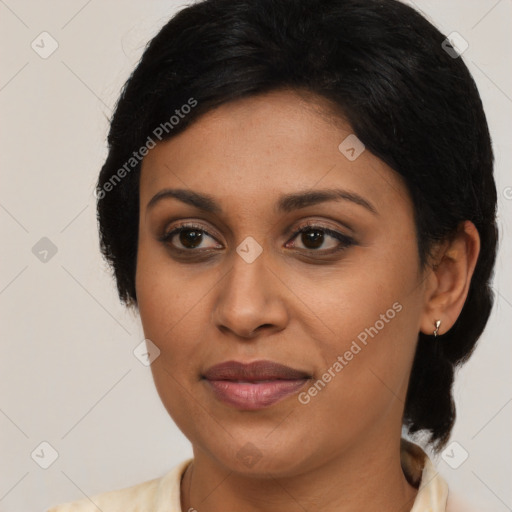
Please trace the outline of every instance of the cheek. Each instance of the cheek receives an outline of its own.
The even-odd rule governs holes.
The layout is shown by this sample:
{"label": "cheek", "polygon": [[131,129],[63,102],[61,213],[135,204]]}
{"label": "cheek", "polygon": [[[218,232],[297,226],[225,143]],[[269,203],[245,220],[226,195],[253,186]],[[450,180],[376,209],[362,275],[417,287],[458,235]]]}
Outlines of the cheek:
{"label": "cheek", "polygon": [[335,408],[341,419],[350,409],[372,417],[397,400],[403,404],[418,333],[418,321],[421,311],[421,288],[418,278],[417,254],[414,239],[395,247],[381,243],[378,252],[365,249],[365,256],[339,274],[337,279],[324,283],[322,296],[328,299],[311,300],[328,329],[322,326],[316,349],[321,354],[325,371],[321,380],[330,382],[323,388],[321,383],[316,407]]}
{"label": "cheek", "polygon": [[[370,309],[369,304],[354,322],[350,317],[341,321],[336,332],[344,334],[321,339],[315,351],[322,354],[321,374],[315,375],[316,379],[302,395],[298,411],[311,420],[309,425],[304,427],[320,433],[327,439],[336,439],[335,443],[330,445],[331,449],[348,445],[361,433],[373,428],[382,429],[389,427],[389,417],[396,418],[391,428],[397,428],[405,401],[408,379],[415,348],[414,306],[404,301],[391,302],[385,299],[381,302],[374,299]],[[352,311],[357,312],[355,304]]]}
{"label": "cheek", "polygon": [[185,435],[194,431],[194,425],[191,419],[201,417],[204,412],[191,397],[190,388],[197,373],[197,368],[194,364],[201,337],[199,331],[202,320],[196,316],[201,313],[201,285],[184,278],[175,268],[170,269],[168,264],[152,257],[141,248],[138,261],[136,285],[140,316],[145,337],[153,342],[161,351],[150,367],[157,392],[164,406],[175,423]]}
{"label": "cheek", "polygon": [[185,284],[176,271],[168,268],[169,262],[162,261],[154,249],[150,252],[145,245],[140,244],[137,263],[136,284],[139,312],[145,338],[150,340],[160,349],[160,354],[151,365],[155,385],[163,403],[169,412],[182,408],[183,383],[190,366],[199,335],[195,330],[199,322],[193,315],[199,310],[193,306],[197,301],[194,294],[189,292],[192,283]]}
{"label": "cheek", "polygon": [[[163,273],[157,277],[154,273],[146,279],[142,270],[137,292],[139,301],[139,311],[145,337],[151,340],[161,351],[160,355],[165,364],[174,366],[191,355],[199,341],[201,324],[204,320],[199,317],[203,311],[204,306],[201,306],[201,288],[195,288],[191,282],[184,283],[166,273],[165,278]],[[187,290],[192,287],[192,291]]]}
{"label": "cheek", "polygon": [[194,279],[189,279],[186,272],[173,262],[165,250],[150,239],[148,234],[140,232],[137,259],[136,282],[136,289],[140,316],[145,335],[157,344],[166,344],[167,340],[176,337],[174,332],[192,324],[183,321],[194,307],[202,293],[202,285]]}

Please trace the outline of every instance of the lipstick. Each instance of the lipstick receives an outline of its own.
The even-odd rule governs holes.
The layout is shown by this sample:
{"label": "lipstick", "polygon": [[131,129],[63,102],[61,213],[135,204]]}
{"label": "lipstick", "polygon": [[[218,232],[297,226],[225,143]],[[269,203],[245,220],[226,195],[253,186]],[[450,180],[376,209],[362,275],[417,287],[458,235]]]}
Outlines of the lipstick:
{"label": "lipstick", "polygon": [[298,370],[269,360],[260,360],[247,364],[236,361],[227,361],[209,368],[202,376],[205,381],[217,399],[240,410],[256,410],[268,407],[299,391],[311,377],[306,371]]}

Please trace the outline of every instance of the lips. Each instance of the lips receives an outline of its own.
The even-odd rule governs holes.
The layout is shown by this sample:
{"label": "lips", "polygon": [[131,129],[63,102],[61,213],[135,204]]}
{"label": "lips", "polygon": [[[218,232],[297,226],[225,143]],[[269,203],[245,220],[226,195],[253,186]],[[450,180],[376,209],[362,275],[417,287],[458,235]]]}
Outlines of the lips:
{"label": "lips", "polygon": [[312,377],[307,372],[299,370],[271,361],[262,360],[246,364],[235,361],[228,361],[209,368],[202,376],[217,399],[236,408],[244,410],[254,410],[267,407],[297,392]]}
{"label": "lips", "polygon": [[219,380],[242,381],[254,382],[266,380],[294,380],[312,377],[305,372],[291,368],[287,366],[270,361],[262,360],[246,364],[235,361],[228,361],[214,366],[210,368],[204,373],[204,377],[208,380]]}

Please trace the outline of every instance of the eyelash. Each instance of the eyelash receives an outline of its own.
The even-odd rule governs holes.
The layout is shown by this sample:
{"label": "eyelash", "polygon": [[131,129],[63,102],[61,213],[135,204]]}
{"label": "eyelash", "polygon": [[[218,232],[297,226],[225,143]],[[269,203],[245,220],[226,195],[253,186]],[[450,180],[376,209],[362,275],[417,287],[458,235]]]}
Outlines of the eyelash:
{"label": "eyelash", "polygon": [[[315,229],[320,231],[334,238],[340,242],[339,248],[325,250],[305,249],[300,249],[312,253],[318,253],[326,255],[342,252],[349,247],[356,244],[353,238],[328,228],[310,221],[297,228],[289,240],[293,240],[299,235],[305,232],[311,231]],[[158,238],[159,241],[169,246],[174,250],[178,252],[185,253],[199,252],[202,249],[181,249],[173,246],[169,243],[175,235],[187,230],[198,231],[214,239],[216,239],[199,225],[191,223],[186,223],[175,227],[169,232],[164,234]]]}

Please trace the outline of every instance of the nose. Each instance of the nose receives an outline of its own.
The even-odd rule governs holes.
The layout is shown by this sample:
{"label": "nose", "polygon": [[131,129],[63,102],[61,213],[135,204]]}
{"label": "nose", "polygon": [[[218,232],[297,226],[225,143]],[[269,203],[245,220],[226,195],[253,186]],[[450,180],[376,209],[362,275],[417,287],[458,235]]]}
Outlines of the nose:
{"label": "nose", "polygon": [[276,271],[271,268],[264,250],[255,260],[249,263],[242,258],[239,254],[235,254],[233,266],[219,282],[213,312],[213,322],[223,333],[230,332],[240,338],[252,339],[262,331],[277,332],[285,328],[288,321],[288,312],[286,306],[286,294],[290,293],[287,288],[278,277]]}

